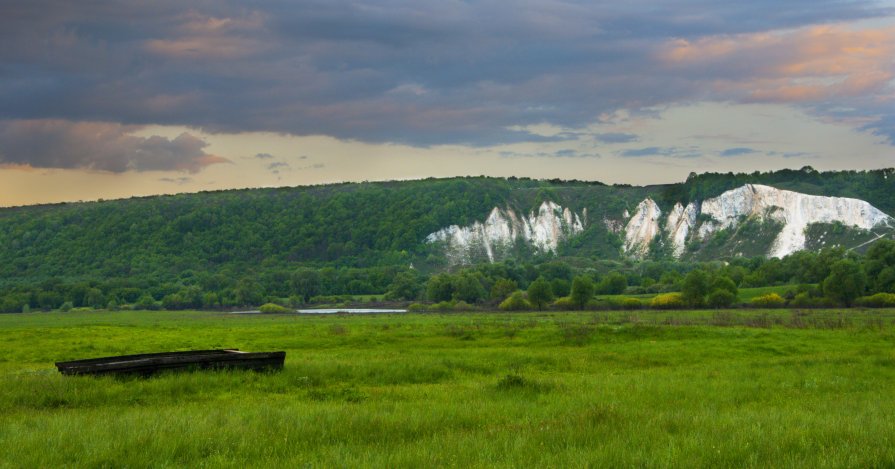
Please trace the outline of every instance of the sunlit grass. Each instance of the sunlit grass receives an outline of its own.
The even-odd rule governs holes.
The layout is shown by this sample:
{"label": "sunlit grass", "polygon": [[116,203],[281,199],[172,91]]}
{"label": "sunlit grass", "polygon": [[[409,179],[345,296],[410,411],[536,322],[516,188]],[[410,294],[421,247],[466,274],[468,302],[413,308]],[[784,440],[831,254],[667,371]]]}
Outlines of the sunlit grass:
{"label": "sunlit grass", "polygon": [[[501,466],[506,467],[657,466],[719,467],[768,466],[839,467],[892,466],[895,462],[895,406],[895,311],[733,311],[719,312],[621,312],[339,316],[249,316],[186,312],[150,312],[0,315],[0,340],[5,352],[0,359],[0,467],[104,466],[359,467]],[[286,366],[281,373],[207,372],[162,375],[148,379],[63,377],[54,370],[53,361],[115,354],[232,346],[251,351],[287,350]]]}

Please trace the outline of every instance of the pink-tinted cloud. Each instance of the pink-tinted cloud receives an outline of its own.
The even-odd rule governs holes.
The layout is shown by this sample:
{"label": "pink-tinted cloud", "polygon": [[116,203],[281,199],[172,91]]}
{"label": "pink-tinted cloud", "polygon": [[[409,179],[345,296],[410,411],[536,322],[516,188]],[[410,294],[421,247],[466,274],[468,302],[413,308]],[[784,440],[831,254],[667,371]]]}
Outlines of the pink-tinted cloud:
{"label": "pink-tinted cloud", "polygon": [[825,25],[778,33],[764,33],[712,36],[690,41],[681,39],[670,41],[661,48],[659,57],[671,70],[689,73],[695,69],[706,72],[711,89],[716,95],[749,101],[774,102],[817,102],[836,98],[866,96],[884,91],[895,77],[895,28],[853,30],[838,26]]}

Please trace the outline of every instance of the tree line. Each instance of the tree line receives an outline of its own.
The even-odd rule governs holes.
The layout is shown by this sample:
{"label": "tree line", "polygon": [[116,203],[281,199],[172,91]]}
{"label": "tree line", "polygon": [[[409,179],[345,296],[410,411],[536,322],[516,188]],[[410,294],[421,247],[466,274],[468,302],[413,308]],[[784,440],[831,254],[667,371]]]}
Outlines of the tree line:
{"label": "tree line", "polygon": [[[690,308],[735,306],[739,288],[791,285],[789,298],[764,298],[768,306],[820,307],[824,306],[885,305],[886,296],[868,300],[875,295],[895,295],[895,241],[879,240],[863,256],[840,248],[826,248],[818,252],[801,251],[781,259],[735,258],[725,261],[702,262],[585,260],[580,258],[546,260],[541,263],[508,261],[427,274],[410,267],[389,266],[365,268],[337,267],[276,269],[248,275],[186,271],[174,280],[124,278],[73,282],[52,278],[35,285],[6,286],[0,293],[0,312],[11,313],[27,311],[83,308],[106,309],[220,309],[250,307],[271,303],[290,307],[345,301],[357,296],[376,295],[380,301],[425,303],[441,309],[473,306],[508,309],[575,309],[617,307]],[[600,295],[613,295],[617,297],[600,299]]]}

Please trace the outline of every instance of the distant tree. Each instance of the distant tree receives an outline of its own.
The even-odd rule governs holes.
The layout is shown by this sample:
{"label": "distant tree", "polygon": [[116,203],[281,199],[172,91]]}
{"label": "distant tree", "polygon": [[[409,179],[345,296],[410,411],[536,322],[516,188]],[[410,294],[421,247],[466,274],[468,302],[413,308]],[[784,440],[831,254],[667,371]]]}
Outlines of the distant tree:
{"label": "distant tree", "polygon": [[539,310],[542,310],[545,305],[552,301],[554,296],[549,282],[542,277],[540,277],[530,284],[527,292],[528,296],[528,301]]}
{"label": "distant tree", "polygon": [[159,308],[157,304],[151,295],[147,294],[143,294],[137,301],[134,306],[138,309],[143,310],[155,310]]}
{"label": "distant tree", "polygon": [[735,299],[738,295],[738,289],[734,281],[730,278],[722,275],[715,278],[712,284],[710,289],[713,291],[720,290],[724,290],[729,292]]}
{"label": "distant tree", "polygon": [[292,288],[295,293],[303,297],[305,302],[309,302],[311,297],[321,294],[321,276],[316,270],[307,268],[301,268],[292,273],[291,280]]}
{"label": "distant tree", "polygon": [[864,269],[868,277],[871,281],[867,285],[872,292],[895,292],[895,241],[883,239],[878,241],[871,246],[866,254],[864,265]]}
{"label": "distant tree", "polygon": [[515,311],[524,310],[530,308],[530,304],[525,298],[523,292],[519,291],[515,291],[510,296],[500,303],[499,308],[506,311]]}
{"label": "distant tree", "polygon": [[207,292],[203,295],[202,302],[202,309],[215,309],[220,307],[220,302],[219,298],[217,294],[213,292]]}
{"label": "distant tree", "polygon": [[261,285],[253,279],[248,277],[244,277],[238,281],[234,290],[234,298],[237,306],[249,306],[261,304],[263,296]]}
{"label": "distant tree", "polygon": [[386,294],[386,298],[392,300],[413,300],[418,297],[422,289],[421,285],[416,276],[410,272],[399,272],[390,285]]}
{"label": "distant tree", "polygon": [[429,301],[436,302],[450,301],[453,296],[453,283],[451,274],[441,273],[443,274],[437,274],[429,278],[426,287],[426,296]]}
{"label": "distant tree", "polygon": [[513,280],[503,278],[499,278],[494,283],[491,290],[490,297],[492,301],[502,301],[508,297],[514,292],[518,290],[517,283]]}
{"label": "distant tree", "polygon": [[849,259],[843,259],[833,264],[830,270],[830,275],[823,281],[823,291],[825,296],[839,303],[847,306],[851,306],[852,302],[863,294],[866,286],[866,276],[859,264],[853,260]]}
{"label": "distant tree", "polygon": [[709,293],[709,278],[707,273],[699,268],[688,273],[683,280],[681,290],[682,299],[688,306],[695,307],[699,307],[703,305],[705,300],[705,296]]}
{"label": "distant tree", "polygon": [[57,308],[63,303],[62,296],[58,292],[54,291],[43,291],[38,294],[37,300],[38,306],[42,309],[46,311]]}
{"label": "distant tree", "polygon": [[736,296],[726,289],[717,289],[708,294],[705,301],[708,306],[714,308],[725,308],[731,306],[736,300]]}
{"label": "distant tree", "polygon": [[573,280],[570,295],[573,302],[577,307],[583,309],[594,295],[595,289],[594,283],[589,276],[576,276]]}
{"label": "distant tree", "polygon": [[660,284],[667,285],[673,287],[677,287],[683,279],[682,275],[678,272],[674,270],[670,270],[661,274],[659,281]]}
{"label": "distant tree", "polygon": [[556,278],[550,281],[551,287],[553,294],[557,297],[561,297],[568,296],[570,292],[571,286],[569,280],[562,278]]}
{"label": "distant tree", "polygon": [[485,298],[487,294],[479,278],[474,274],[470,272],[464,272],[454,278],[452,299],[464,301],[468,303],[475,303]]}
{"label": "distant tree", "polygon": [[619,272],[612,272],[602,279],[597,289],[600,293],[607,294],[620,294],[624,292],[628,285],[626,276]]}

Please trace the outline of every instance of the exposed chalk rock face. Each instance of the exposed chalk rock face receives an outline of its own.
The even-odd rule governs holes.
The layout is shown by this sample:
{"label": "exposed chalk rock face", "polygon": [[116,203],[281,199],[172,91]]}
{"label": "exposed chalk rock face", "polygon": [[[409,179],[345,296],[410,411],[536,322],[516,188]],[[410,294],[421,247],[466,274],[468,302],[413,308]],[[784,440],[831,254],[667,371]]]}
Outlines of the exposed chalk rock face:
{"label": "exposed chalk rock face", "polygon": [[647,198],[636,207],[635,212],[628,222],[625,228],[625,241],[623,248],[625,253],[638,257],[642,257],[649,253],[649,245],[659,232],[659,219],[662,213],[658,206],[651,198]]}
{"label": "exposed chalk rock face", "polygon": [[622,221],[618,220],[609,219],[608,217],[603,217],[603,223],[607,230],[611,232],[616,234],[621,233],[624,229],[624,225]]}
{"label": "exposed chalk rock face", "polygon": [[712,218],[702,223],[698,230],[698,239],[704,239],[721,229],[735,227],[743,217],[755,217],[774,220],[783,224],[782,230],[774,241],[768,255],[772,257],[782,257],[805,248],[805,230],[809,224],[838,222],[848,226],[866,230],[882,224],[889,224],[893,220],[888,215],[863,200],[849,198],[816,196],[759,185],[748,184],[742,187],[728,191],[715,198],[704,200],[700,212]]}
{"label": "exposed chalk rock face", "polygon": [[689,234],[695,228],[699,211],[699,207],[692,202],[685,207],[680,203],[676,203],[667,218],[666,227],[668,238],[671,243],[673,255],[679,258],[684,252]]}
{"label": "exposed chalk rock face", "polygon": [[586,209],[580,216],[570,210],[550,201],[544,201],[537,210],[526,217],[521,216],[511,209],[494,208],[484,222],[476,222],[469,226],[463,227],[452,225],[429,235],[425,240],[430,243],[445,242],[449,261],[456,264],[469,263],[484,255],[491,262],[507,256],[517,239],[521,239],[542,252],[550,251],[555,252],[560,242],[568,237],[583,231],[587,218]]}
{"label": "exposed chalk rock face", "polygon": [[841,223],[849,227],[866,230],[883,225],[895,227],[895,221],[888,215],[864,201],[850,198],[815,196],[759,185],[748,184],[739,188],[724,192],[720,196],[684,206],[678,202],[668,213],[664,226],[660,228],[658,221],[661,213],[655,202],[648,198],[640,203],[626,226],[624,252],[633,257],[643,257],[649,254],[649,245],[656,236],[662,236],[670,245],[674,256],[679,257],[684,254],[688,240],[695,239],[704,241],[722,229],[734,228],[744,219],[770,220],[780,223],[783,227],[773,242],[767,255],[771,257],[782,257],[805,248],[806,240],[805,229],[813,223]]}

